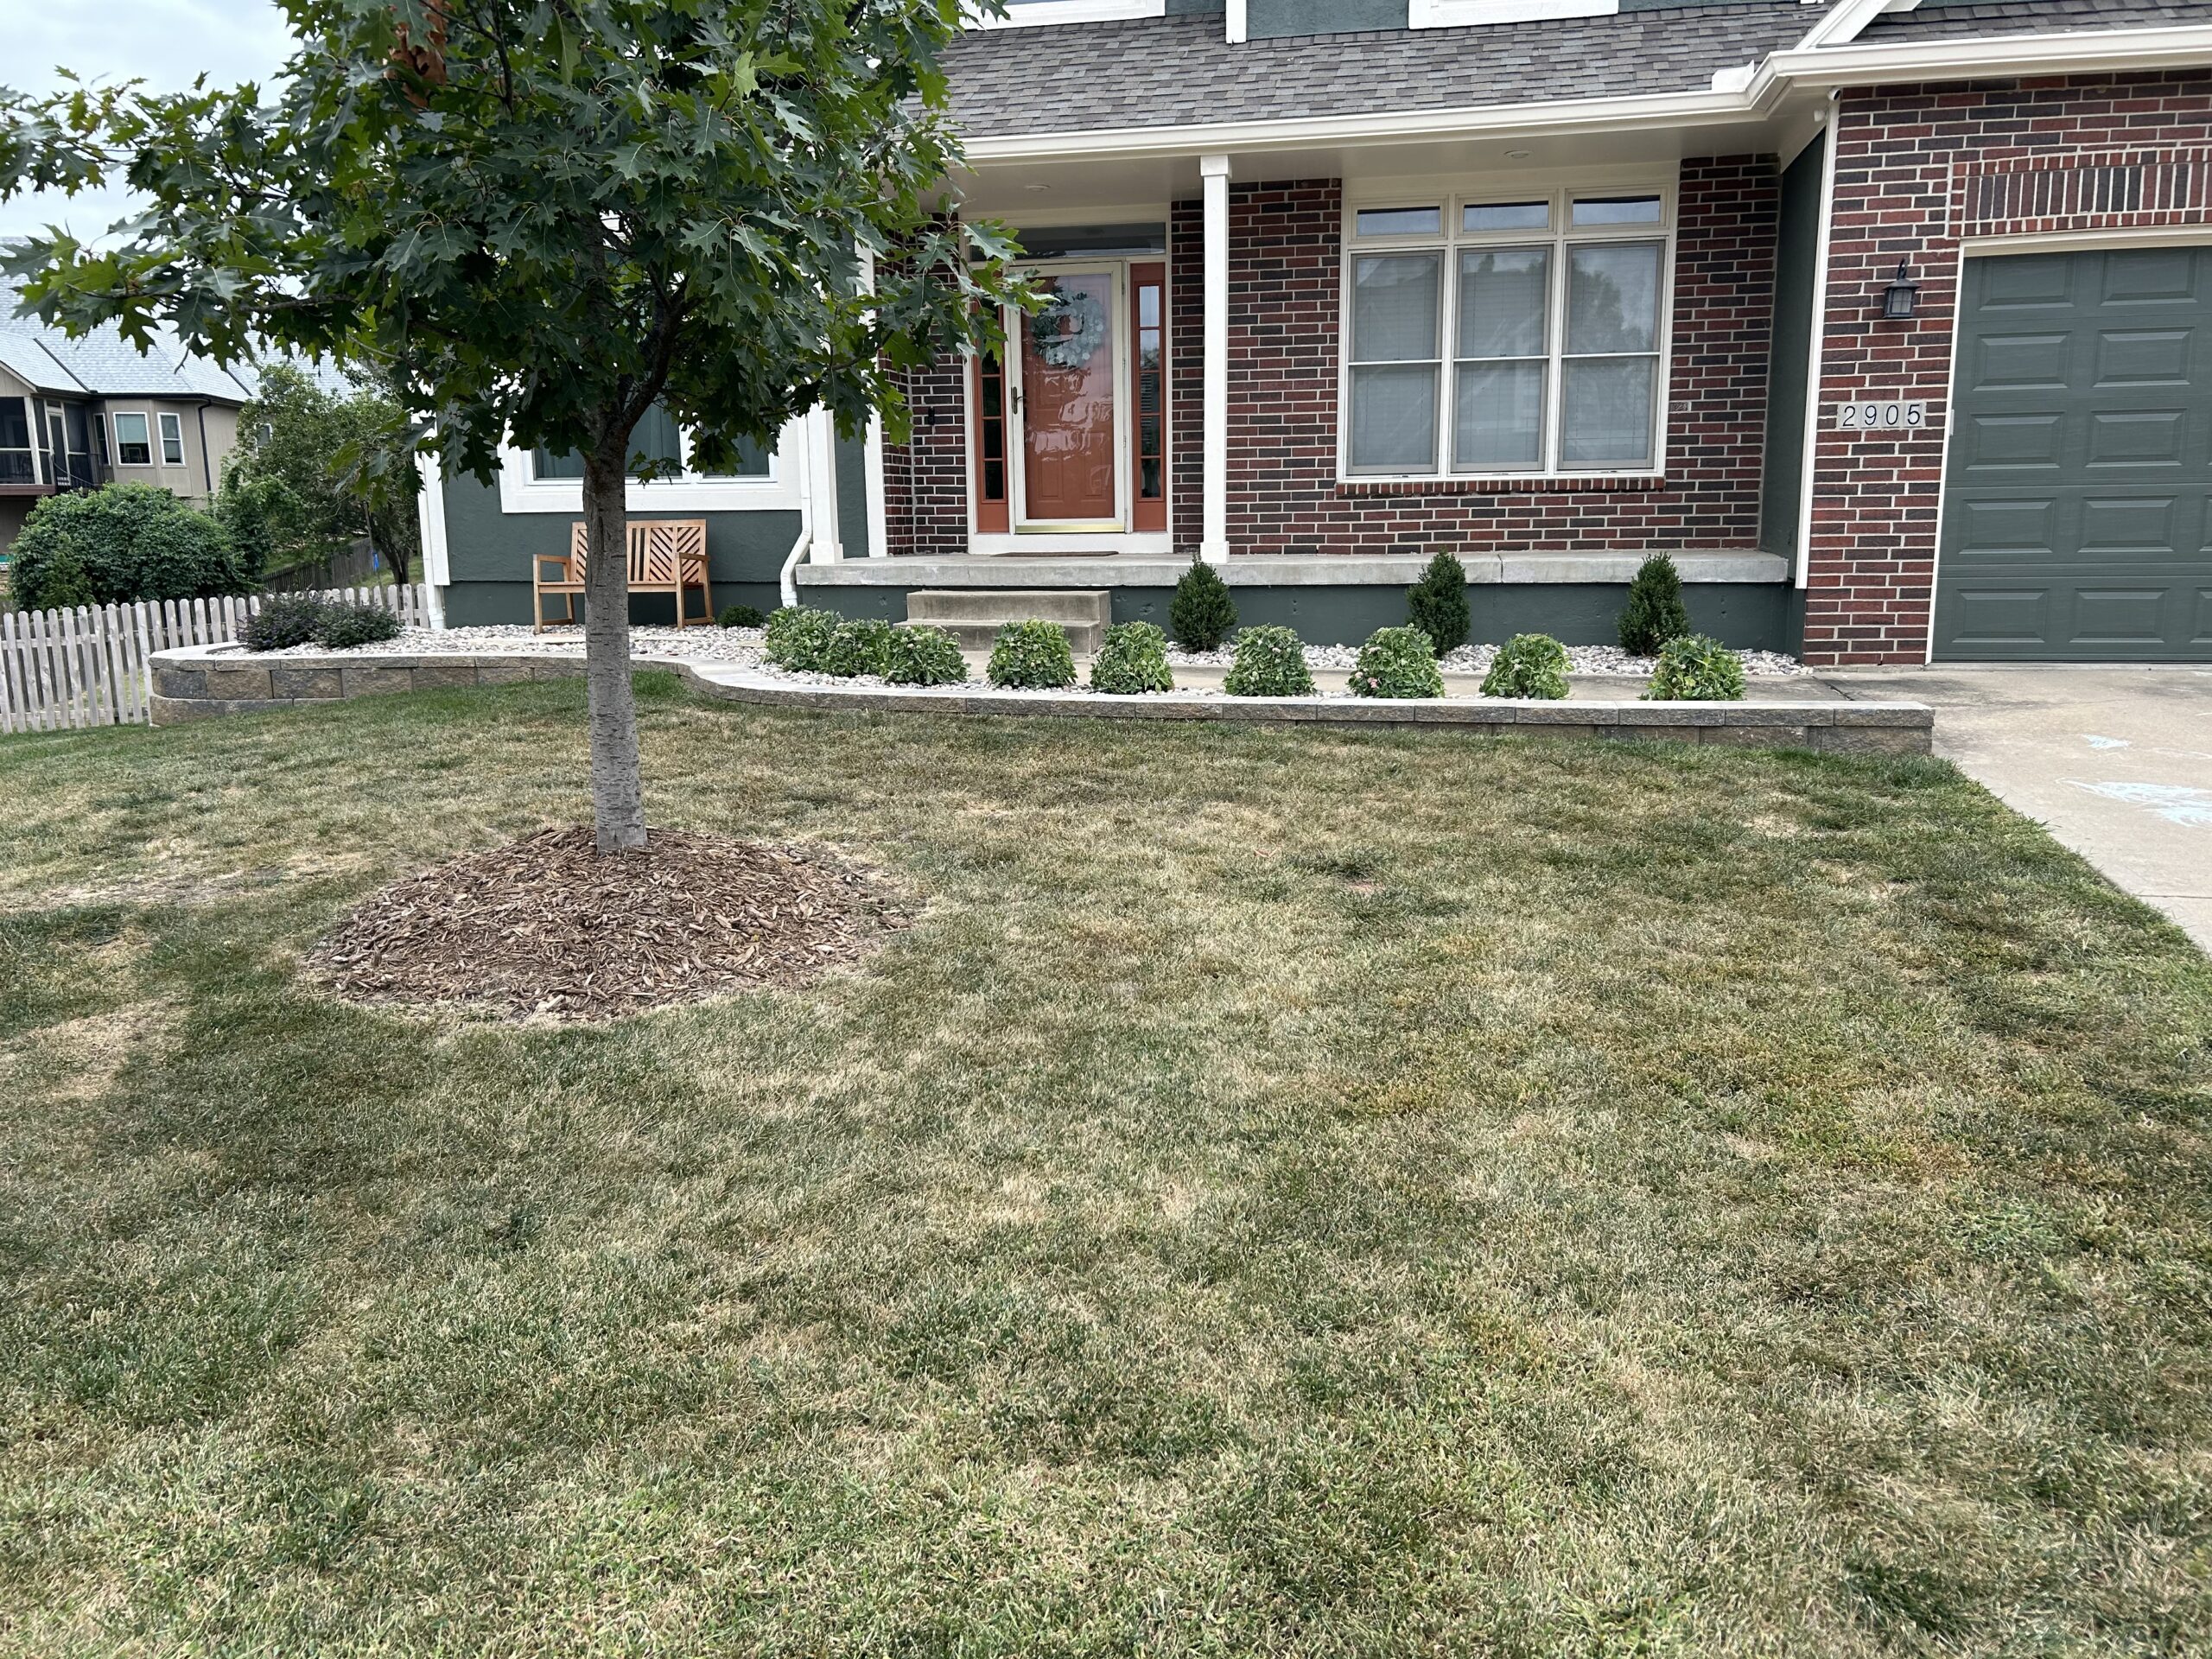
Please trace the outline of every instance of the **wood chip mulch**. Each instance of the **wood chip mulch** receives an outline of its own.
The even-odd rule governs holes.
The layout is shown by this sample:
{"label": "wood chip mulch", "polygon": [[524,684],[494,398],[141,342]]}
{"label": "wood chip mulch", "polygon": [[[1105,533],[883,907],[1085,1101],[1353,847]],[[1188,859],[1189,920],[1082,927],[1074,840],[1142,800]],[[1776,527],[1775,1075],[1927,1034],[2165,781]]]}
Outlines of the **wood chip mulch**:
{"label": "wood chip mulch", "polygon": [[688,831],[652,830],[643,850],[598,857],[590,828],[550,830],[413,876],[372,896],[313,949],[306,960],[312,976],[353,1001],[424,1006],[463,1003],[511,1016],[596,1021],[744,989],[796,986],[862,959],[907,919],[873,876],[818,849],[752,842]]}

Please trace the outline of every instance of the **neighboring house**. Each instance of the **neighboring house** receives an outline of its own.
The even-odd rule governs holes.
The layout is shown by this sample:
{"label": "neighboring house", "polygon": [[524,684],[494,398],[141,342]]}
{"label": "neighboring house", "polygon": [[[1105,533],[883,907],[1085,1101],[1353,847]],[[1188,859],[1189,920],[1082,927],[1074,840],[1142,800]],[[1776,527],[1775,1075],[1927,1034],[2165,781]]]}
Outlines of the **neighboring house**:
{"label": "neighboring house", "polygon": [[[955,43],[947,68],[968,157],[956,209],[1010,222],[1055,299],[1040,318],[1010,318],[1005,353],[911,374],[912,442],[836,442],[821,416],[797,423],[754,475],[638,486],[633,513],[708,518],[718,600],[773,604],[780,588],[856,613],[901,616],[912,588],[1107,588],[1116,616],[1164,618],[1170,583],[1193,555],[1222,565],[1246,621],[1289,621],[1312,640],[1348,640],[1404,615],[1402,588],[1440,548],[1467,563],[1479,638],[1539,627],[1573,641],[1608,640],[1627,579],[1649,551],[1677,559],[1696,622],[1739,645],[1794,648],[1817,664],[1986,659],[2212,660],[2212,4],[2165,0],[1740,0],[1669,7],[1615,0],[1033,0]],[[456,480],[425,499],[426,567],[454,622],[523,620],[532,551],[563,549],[580,491],[544,458],[511,454],[496,490]]]}
{"label": "neighboring house", "polygon": [[11,544],[36,500],[66,490],[95,488],[108,481],[146,483],[202,505],[216,492],[223,458],[235,444],[239,409],[252,395],[242,380],[162,337],[152,352],[142,353],[110,327],[76,340],[30,318],[16,317],[15,292],[0,285],[0,550]]}

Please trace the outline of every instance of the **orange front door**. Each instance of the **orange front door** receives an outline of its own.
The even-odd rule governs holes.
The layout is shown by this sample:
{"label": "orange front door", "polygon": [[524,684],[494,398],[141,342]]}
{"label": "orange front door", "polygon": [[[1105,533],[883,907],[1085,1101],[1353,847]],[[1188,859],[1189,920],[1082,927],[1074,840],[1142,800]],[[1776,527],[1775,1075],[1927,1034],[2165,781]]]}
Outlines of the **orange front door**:
{"label": "orange front door", "polygon": [[1021,422],[1023,432],[1023,519],[1033,524],[1092,524],[1118,521],[1115,353],[1116,294],[1112,271],[1058,274],[1041,279],[1039,285],[1051,297],[1046,308],[1033,315],[1014,317],[1021,341]]}

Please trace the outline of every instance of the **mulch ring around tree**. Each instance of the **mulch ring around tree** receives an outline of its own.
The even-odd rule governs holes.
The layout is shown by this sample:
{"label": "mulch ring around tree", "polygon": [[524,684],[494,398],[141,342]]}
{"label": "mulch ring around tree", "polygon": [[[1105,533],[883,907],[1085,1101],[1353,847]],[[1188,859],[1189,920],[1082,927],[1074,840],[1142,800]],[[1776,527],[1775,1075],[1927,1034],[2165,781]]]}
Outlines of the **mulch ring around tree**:
{"label": "mulch ring around tree", "polygon": [[549,830],[410,877],[370,897],[308,954],[310,975],[348,1001],[411,1006],[469,1005],[503,1015],[591,1022],[742,990],[798,986],[861,960],[908,921],[874,876],[819,849],[747,842],[686,830],[652,830],[645,849],[600,858],[590,827]]}

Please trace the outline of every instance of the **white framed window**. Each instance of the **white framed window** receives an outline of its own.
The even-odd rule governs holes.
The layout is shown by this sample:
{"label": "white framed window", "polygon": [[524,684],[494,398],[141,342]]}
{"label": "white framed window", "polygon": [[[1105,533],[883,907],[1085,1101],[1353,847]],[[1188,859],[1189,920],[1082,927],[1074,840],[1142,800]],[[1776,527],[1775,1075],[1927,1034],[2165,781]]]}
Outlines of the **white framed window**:
{"label": "white framed window", "polygon": [[1070,23],[1155,18],[1166,16],[1166,0],[1007,0],[1005,16],[996,17],[971,8],[963,17],[963,27],[972,29],[988,29]]}
{"label": "white framed window", "polygon": [[[771,511],[797,508],[799,495],[784,460],[804,441],[804,422],[787,424],[774,452],[752,451],[743,446],[735,470],[711,474],[694,468],[691,435],[657,405],[640,423],[632,437],[632,462],[673,461],[681,470],[675,475],[645,480],[633,475],[626,489],[627,510],[632,512],[687,511]],[[509,447],[502,451],[500,490],[503,512],[581,513],[583,465],[580,456],[552,454],[544,450],[525,451]]]}
{"label": "white framed window", "polygon": [[185,459],[181,416],[165,411],[158,416],[162,464],[168,467],[182,467]]}
{"label": "white framed window", "polygon": [[142,411],[117,411],[111,415],[116,463],[120,466],[145,467],[153,465],[149,416]]}
{"label": "white framed window", "polygon": [[1618,15],[1620,0],[1408,0],[1408,26],[1414,29],[1506,23]]}
{"label": "white framed window", "polygon": [[1628,187],[1547,188],[1351,203],[1346,207],[1339,475],[1346,480],[1645,474],[1662,468],[1674,215],[1671,186],[1644,183]]}

